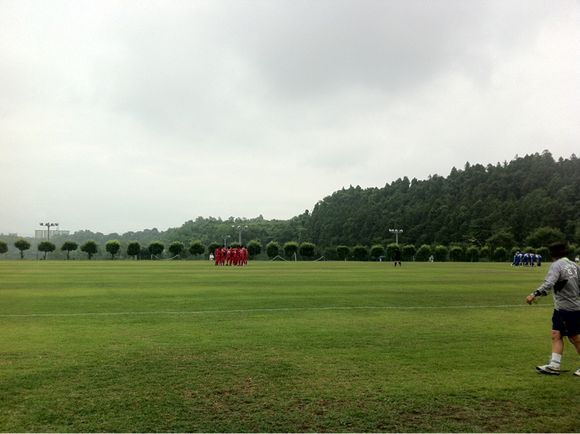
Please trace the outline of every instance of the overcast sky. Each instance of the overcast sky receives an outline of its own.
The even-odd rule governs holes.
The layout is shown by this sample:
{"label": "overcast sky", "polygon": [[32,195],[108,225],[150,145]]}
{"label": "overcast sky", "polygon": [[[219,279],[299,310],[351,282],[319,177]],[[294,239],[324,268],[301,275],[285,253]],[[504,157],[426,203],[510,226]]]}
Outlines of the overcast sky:
{"label": "overcast sky", "polygon": [[488,164],[548,149],[558,158],[580,152],[580,2],[562,0],[434,1],[310,0],[112,1],[0,0],[0,233],[32,234],[41,221],[59,222],[62,229],[108,232],[174,227],[198,216],[291,218],[345,185],[382,186],[401,177],[424,179],[431,174],[448,175],[453,165],[461,169],[466,162]]}

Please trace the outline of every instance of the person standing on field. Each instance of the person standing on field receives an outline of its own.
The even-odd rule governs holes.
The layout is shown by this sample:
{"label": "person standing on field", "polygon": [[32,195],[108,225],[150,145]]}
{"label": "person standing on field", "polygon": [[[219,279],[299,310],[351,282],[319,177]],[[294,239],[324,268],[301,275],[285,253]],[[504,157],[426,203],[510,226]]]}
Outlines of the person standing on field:
{"label": "person standing on field", "polygon": [[394,265],[396,268],[397,264],[402,267],[401,258],[401,252],[398,248],[394,253]]}
{"label": "person standing on field", "polygon": [[[580,267],[566,257],[567,247],[565,243],[555,243],[550,246],[550,254],[554,260],[549,269],[543,284],[526,297],[526,302],[531,305],[537,297],[547,295],[553,288],[554,308],[552,319],[552,330],[551,334],[552,344],[552,353],[550,361],[547,365],[537,366],[536,368],[539,373],[550,375],[560,375],[560,368],[564,345],[564,337],[568,337],[580,356]],[[580,378],[580,367],[573,373]]]}

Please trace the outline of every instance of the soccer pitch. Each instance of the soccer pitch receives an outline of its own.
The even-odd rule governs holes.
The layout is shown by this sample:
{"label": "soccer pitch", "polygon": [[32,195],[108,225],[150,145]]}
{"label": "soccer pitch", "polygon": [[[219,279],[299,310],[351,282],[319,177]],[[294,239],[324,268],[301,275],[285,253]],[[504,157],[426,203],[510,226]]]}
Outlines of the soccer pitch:
{"label": "soccer pitch", "polygon": [[[325,263],[253,262],[245,268],[217,267],[203,261],[0,261],[0,431],[119,432],[202,431],[206,432],[387,431],[431,431],[572,432],[580,430],[580,381],[569,372],[557,377],[540,376],[533,367],[546,363],[550,352],[551,296],[531,307],[524,304],[525,296],[541,282],[547,269],[514,269],[507,264],[407,263],[397,269],[390,263],[329,262]],[[576,369],[579,358],[567,342],[562,369]]]}

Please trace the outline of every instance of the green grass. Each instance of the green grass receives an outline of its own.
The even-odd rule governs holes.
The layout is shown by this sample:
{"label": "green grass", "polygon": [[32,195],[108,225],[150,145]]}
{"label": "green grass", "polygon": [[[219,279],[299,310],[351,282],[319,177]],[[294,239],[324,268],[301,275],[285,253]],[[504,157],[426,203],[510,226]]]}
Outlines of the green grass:
{"label": "green grass", "polygon": [[[567,373],[555,378],[535,374],[534,365],[546,362],[550,352],[551,298],[531,307],[523,305],[525,296],[541,282],[547,269],[515,269],[503,264],[406,264],[400,269],[384,263],[276,263],[254,262],[245,268],[217,268],[206,262],[0,261],[0,431],[70,432],[249,431],[416,431],[577,432],[580,428],[580,380]],[[562,368],[575,369],[579,358],[567,344]]]}

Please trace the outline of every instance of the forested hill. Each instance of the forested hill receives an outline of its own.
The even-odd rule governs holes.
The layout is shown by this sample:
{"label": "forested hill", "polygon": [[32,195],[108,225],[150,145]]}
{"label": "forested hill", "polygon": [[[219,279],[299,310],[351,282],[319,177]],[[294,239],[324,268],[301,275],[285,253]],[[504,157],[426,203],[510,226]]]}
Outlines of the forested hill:
{"label": "forested hill", "polygon": [[494,165],[466,164],[463,170],[453,168],[448,177],[433,176],[421,181],[405,177],[383,187],[363,189],[359,187],[339,190],[316,204],[308,220],[308,232],[312,241],[319,245],[347,245],[392,242],[393,237],[388,228],[399,228],[404,230],[398,241],[406,243],[422,244],[463,242],[483,245],[492,236],[512,237],[515,245],[521,245],[536,228],[548,226],[561,230],[569,241],[580,242],[580,161],[574,154],[568,159],[555,160],[547,150],[542,153],[517,157],[512,162]]}
{"label": "forested hill", "polygon": [[[64,241],[71,240],[81,243],[91,239],[97,242],[103,255],[103,246],[109,240],[118,239],[125,250],[128,242],[135,240],[145,245],[158,240],[166,244],[179,240],[187,246],[193,240],[200,240],[204,244],[238,241],[241,235],[243,245],[250,240],[257,240],[264,246],[272,240],[279,243],[311,241],[321,248],[344,244],[348,246],[393,243],[394,237],[389,228],[403,229],[398,242],[413,245],[463,243],[467,245],[500,245],[505,247],[547,245],[545,241],[533,243],[530,236],[539,228],[550,227],[555,229],[558,239],[563,234],[572,244],[580,243],[580,161],[574,154],[568,159],[554,160],[549,151],[544,153],[518,157],[508,163],[494,165],[468,164],[460,170],[454,168],[447,177],[434,175],[425,180],[403,178],[379,188],[352,187],[340,190],[318,202],[314,208],[288,220],[267,220],[260,216],[252,219],[238,218],[221,219],[199,217],[180,226],[163,231],[152,229],[135,232],[105,234],[91,231],[79,231],[69,235],[51,238],[59,248]],[[16,238],[2,236],[1,240],[12,246]],[[18,255],[12,247],[8,254]]]}

